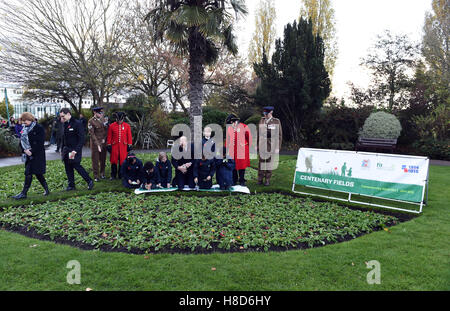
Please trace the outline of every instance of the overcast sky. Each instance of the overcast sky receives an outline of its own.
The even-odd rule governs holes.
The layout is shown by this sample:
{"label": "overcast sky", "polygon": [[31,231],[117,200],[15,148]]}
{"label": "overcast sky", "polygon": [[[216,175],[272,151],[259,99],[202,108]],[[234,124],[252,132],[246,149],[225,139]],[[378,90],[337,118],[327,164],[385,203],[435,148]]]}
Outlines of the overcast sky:
{"label": "overcast sky", "polygon": [[[360,66],[361,58],[365,56],[369,47],[375,42],[377,35],[388,29],[393,33],[409,35],[410,39],[419,42],[422,35],[422,28],[426,11],[431,11],[431,0],[332,0],[335,11],[336,26],[339,52],[333,80],[333,94],[339,97],[348,95],[347,81],[352,81],[355,85],[366,86],[370,78],[367,72]],[[277,37],[282,37],[284,25],[291,23],[299,17],[300,7],[303,0],[274,0],[277,14],[276,25]],[[254,12],[260,0],[246,0],[249,13],[244,20],[239,21],[237,33],[241,56],[248,56],[248,46],[254,30]]]}
{"label": "overcast sky", "polygon": [[[370,78],[368,73],[360,66],[361,58],[365,56],[369,47],[374,43],[377,35],[382,33],[386,29],[398,34],[408,34],[411,39],[417,42],[421,40],[423,23],[426,11],[431,11],[431,0],[331,0],[335,10],[336,28],[337,32],[339,53],[333,79],[333,95],[340,97],[350,94],[346,82],[350,81],[359,86],[366,87]],[[241,56],[248,57],[248,46],[254,31],[254,12],[260,0],[245,0],[249,13],[245,18],[240,20],[237,26],[236,33],[238,37],[239,49]],[[291,23],[299,17],[300,7],[303,0],[274,0],[277,14],[276,24],[277,38],[282,37],[284,27],[287,23]]]}

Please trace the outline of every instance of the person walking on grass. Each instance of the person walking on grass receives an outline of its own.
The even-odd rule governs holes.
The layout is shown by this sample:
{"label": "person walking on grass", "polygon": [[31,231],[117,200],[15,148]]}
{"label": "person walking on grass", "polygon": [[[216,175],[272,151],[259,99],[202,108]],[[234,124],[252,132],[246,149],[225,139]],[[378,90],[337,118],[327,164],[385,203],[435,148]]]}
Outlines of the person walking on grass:
{"label": "person walking on grass", "polygon": [[44,195],[48,196],[50,192],[46,181],[44,175],[46,172],[46,160],[44,144],[45,140],[45,132],[43,127],[39,124],[35,122],[35,117],[30,113],[26,112],[21,115],[20,119],[23,123],[24,126],[21,131],[20,142],[20,146],[23,152],[22,161],[25,162],[25,180],[22,192],[12,198],[18,200],[27,198],[27,194],[32,182],[33,175],[35,175],[44,189]]}
{"label": "person walking on grass", "polygon": [[77,120],[73,117],[69,108],[62,108],[60,111],[61,118],[65,121],[62,139],[62,147],[61,157],[64,164],[66,173],[68,180],[68,186],[65,191],[75,190],[75,185],[74,170],[76,170],[88,185],[88,189],[92,190],[95,184],[81,164],[82,156],[82,150],[85,139],[85,131],[81,122]]}

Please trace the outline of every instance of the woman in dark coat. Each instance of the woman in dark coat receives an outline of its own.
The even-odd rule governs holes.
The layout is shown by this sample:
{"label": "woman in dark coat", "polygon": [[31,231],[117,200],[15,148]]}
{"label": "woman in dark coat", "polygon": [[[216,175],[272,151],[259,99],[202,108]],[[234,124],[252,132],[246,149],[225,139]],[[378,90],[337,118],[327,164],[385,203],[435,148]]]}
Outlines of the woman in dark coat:
{"label": "woman in dark coat", "polygon": [[25,180],[23,189],[21,193],[13,197],[15,199],[24,199],[27,197],[27,193],[31,185],[33,175],[35,175],[45,190],[44,195],[46,196],[50,194],[44,175],[46,171],[46,161],[44,144],[45,140],[45,132],[43,127],[36,122],[34,116],[30,113],[24,112],[21,117],[24,126],[21,133],[20,144],[23,151],[22,159],[25,164]]}

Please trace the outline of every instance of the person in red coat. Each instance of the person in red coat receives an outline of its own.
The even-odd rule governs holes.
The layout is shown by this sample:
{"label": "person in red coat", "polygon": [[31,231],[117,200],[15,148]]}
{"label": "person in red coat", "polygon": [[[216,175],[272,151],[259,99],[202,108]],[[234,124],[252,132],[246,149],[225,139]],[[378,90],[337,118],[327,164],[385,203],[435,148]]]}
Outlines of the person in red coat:
{"label": "person in red coat", "polygon": [[119,179],[121,178],[120,165],[126,160],[128,153],[131,149],[132,143],[132,137],[130,125],[124,122],[125,116],[125,112],[116,112],[116,122],[112,123],[108,128],[107,143],[107,148],[110,153],[111,173],[111,180],[116,179],[118,174]]}
{"label": "person in red coat", "polygon": [[226,141],[225,145],[229,151],[230,157],[234,159],[235,163],[235,169],[233,172],[233,184],[235,185],[239,182],[240,186],[245,186],[245,169],[250,166],[250,157],[249,150],[252,143],[252,137],[251,132],[247,125],[239,122],[239,118],[234,115],[229,115],[226,120],[227,126],[227,130]]}

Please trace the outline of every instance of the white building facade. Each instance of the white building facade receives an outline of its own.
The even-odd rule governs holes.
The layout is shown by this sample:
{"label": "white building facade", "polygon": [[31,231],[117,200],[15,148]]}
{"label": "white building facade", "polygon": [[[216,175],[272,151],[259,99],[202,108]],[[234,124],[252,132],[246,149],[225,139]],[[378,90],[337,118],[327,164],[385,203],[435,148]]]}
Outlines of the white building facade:
{"label": "white building facade", "polygon": [[[28,100],[23,98],[23,96],[25,89],[22,84],[14,83],[4,83],[0,82],[0,103],[5,99],[5,89],[7,95],[8,103],[14,107],[14,113],[9,115],[17,119],[24,112],[31,112],[36,118],[40,119],[46,116],[55,115],[62,108],[70,108],[70,104],[63,100],[51,98],[42,100]],[[110,101],[116,104],[120,107],[122,107],[126,101],[127,96],[123,95],[114,95],[110,97]],[[89,96],[83,99],[82,104],[82,109],[88,109],[92,107],[93,101],[92,97]],[[1,116],[6,119],[8,116]]]}

